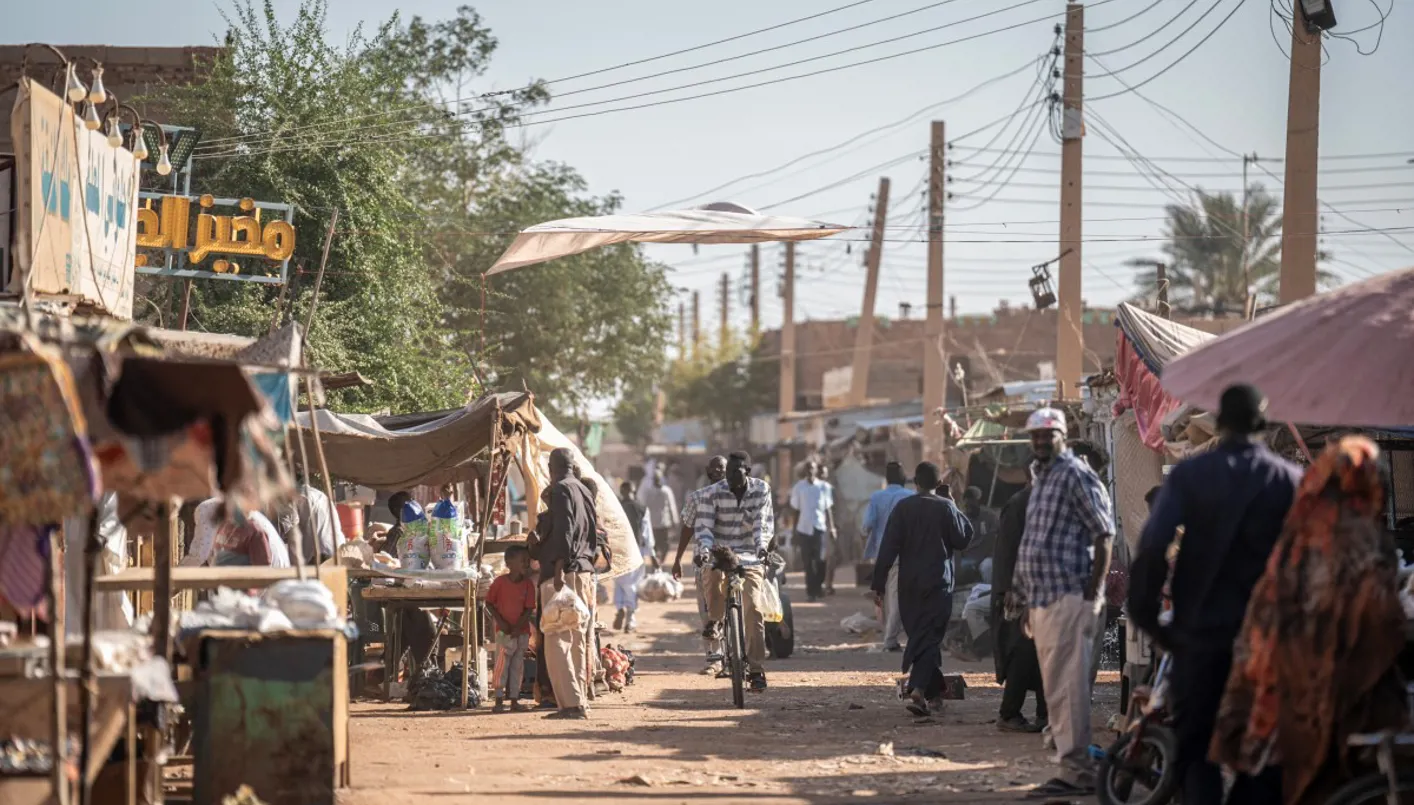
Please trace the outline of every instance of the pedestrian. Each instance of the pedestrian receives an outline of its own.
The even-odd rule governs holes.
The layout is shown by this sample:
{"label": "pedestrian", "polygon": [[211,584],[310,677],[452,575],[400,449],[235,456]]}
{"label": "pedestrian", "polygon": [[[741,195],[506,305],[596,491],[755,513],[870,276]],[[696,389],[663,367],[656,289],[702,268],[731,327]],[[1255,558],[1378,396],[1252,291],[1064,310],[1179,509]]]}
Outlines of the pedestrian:
{"label": "pedestrian", "polygon": [[902,672],[909,674],[905,689],[906,707],[914,715],[925,716],[941,706],[944,682],[941,664],[941,647],[951,615],[954,584],[954,556],[973,540],[973,528],[952,501],[936,494],[940,473],[937,466],[928,461],[917,466],[913,483],[920,492],[897,502],[889,517],[874,570],[872,589],[876,603],[887,593],[889,571],[898,564],[898,607],[909,640],[902,659]]}
{"label": "pedestrian", "polygon": [[520,712],[526,709],[519,702],[524,676],[524,662],[530,639],[530,624],[536,608],[536,585],[529,577],[529,555],[526,547],[517,545],[507,549],[504,559],[508,572],[496,578],[487,591],[486,605],[496,624],[496,641],[497,651],[493,674],[495,703],[492,712],[501,713],[506,711],[505,699],[510,699],[510,711]]}
{"label": "pedestrian", "polygon": [[[1255,437],[1265,426],[1266,400],[1255,387],[1244,384],[1229,387],[1221,396],[1217,421],[1219,440],[1216,448],[1172,467],[1145,525],[1130,577],[1129,612],[1133,622],[1173,657],[1170,687],[1177,710],[1178,772],[1185,802],[1223,802],[1223,781],[1220,767],[1208,760],[1209,748],[1233,658],[1233,645],[1240,632],[1253,590],[1266,568],[1292,504],[1301,475],[1300,469],[1273,453]],[[1259,804],[1281,802],[1281,771],[1272,768],[1256,777],[1241,775],[1232,785],[1232,802]],[[1180,527],[1184,537],[1168,584],[1172,597],[1172,625],[1160,624],[1163,590],[1168,573],[1170,548]]]}
{"label": "pedestrian", "polygon": [[809,602],[819,601],[825,594],[827,556],[835,531],[833,515],[831,487],[819,478],[819,464],[812,459],[805,463],[800,479],[792,489],[788,505],[796,512],[795,536],[800,552]]}
{"label": "pedestrian", "polygon": [[1067,424],[1062,411],[1044,407],[1033,412],[1025,423],[1032,444],[1034,477],[1015,574],[1016,591],[1026,600],[1028,628],[1036,645],[1060,773],[1038,789],[1036,796],[1072,797],[1093,794],[1096,764],[1090,754],[1091,724],[1090,673],[1114,531],[1109,494],[1092,468],[1070,450],[1066,442]]}
{"label": "pedestrian", "polygon": [[[1304,476],[1282,533],[1251,596],[1216,723],[1211,750],[1213,759],[1245,773],[1266,775],[1265,767],[1281,763],[1281,795],[1289,805],[1327,802],[1334,789],[1349,780],[1350,734],[1399,731],[1407,722],[1406,700],[1396,661],[1403,648],[1405,617],[1398,590],[1399,557],[1381,522],[1385,512],[1379,452],[1374,443],[1362,436],[1349,436],[1329,445]],[[1264,801],[1234,796],[1232,802]]]}
{"label": "pedestrian", "polygon": [[[591,602],[595,601],[594,564],[599,548],[597,544],[598,522],[590,492],[573,473],[573,455],[568,448],[557,448],[550,453],[548,462],[551,479],[548,509],[537,524],[539,534],[535,557],[540,565],[540,606],[542,610],[556,593],[568,587],[591,611],[590,629],[593,623]],[[550,718],[577,719],[589,718],[584,702],[591,682],[588,633],[586,629],[544,635],[543,648],[546,658],[546,669],[552,685],[558,709]]]}
{"label": "pedestrian", "polygon": [[[1039,660],[1034,640],[1025,631],[1021,622],[1024,609],[1018,596],[1013,594],[1013,577],[1025,528],[1028,504],[1032,488],[1028,475],[1028,485],[1010,497],[1003,506],[998,523],[998,535],[994,548],[992,569],[991,622],[994,635],[994,656],[997,681],[1003,688],[997,724],[999,730],[1005,732],[1040,733],[1048,727],[1048,712]],[[1022,710],[1028,691],[1035,699],[1035,720],[1028,721],[1023,715]]]}
{"label": "pedestrian", "polygon": [[[906,486],[907,482],[901,462],[889,461],[885,468],[885,487],[871,494],[864,516],[863,528],[867,536],[863,554],[864,561],[876,563],[889,517],[897,503],[913,494]],[[884,627],[883,646],[887,652],[902,652],[901,638],[904,634],[898,606],[898,566],[895,562],[889,569],[885,593],[881,606]]]}
{"label": "pedestrian", "polygon": [[[690,543],[695,542],[695,526],[698,502],[706,489],[726,478],[727,457],[717,455],[709,459],[705,472],[707,486],[690,492],[686,495],[682,510],[683,523],[672,571],[674,578],[680,579],[682,575],[682,558]],[[702,629],[705,660],[703,675],[717,677],[723,674],[723,652],[720,639],[707,634],[710,621],[705,592],[706,588],[702,565],[695,562],[695,592]]]}
{"label": "pedestrian", "polygon": [[841,550],[834,516],[835,494],[834,486],[829,479],[829,467],[822,462],[817,464],[816,478],[828,492],[828,508],[829,526],[827,530],[825,543],[824,592],[827,597],[835,595],[834,579],[841,554]]}
{"label": "pedestrian", "polygon": [[635,543],[642,557],[643,564],[633,571],[620,575],[614,582],[614,594],[616,613],[613,627],[616,631],[631,632],[636,628],[636,611],[638,604],[637,586],[646,575],[649,566],[657,567],[658,563],[654,551],[652,530],[646,507],[637,502],[632,482],[625,481],[620,484],[620,503],[630,524]]}
{"label": "pedestrian", "polygon": [[709,638],[721,639],[726,609],[726,574],[710,566],[713,548],[728,549],[744,571],[742,593],[749,689],[761,693],[768,687],[764,667],[765,652],[765,621],[758,604],[765,581],[764,562],[774,536],[771,490],[765,482],[749,475],[751,463],[748,453],[738,451],[729,454],[725,479],[703,490],[696,503],[697,562],[705,567],[703,575],[709,612],[709,624],[703,635]]}
{"label": "pedestrian", "polygon": [[677,502],[672,488],[667,485],[662,468],[656,465],[652,470],[651,485],[640,491],[640,497],[648,509],[651,519],[656,558],[660,561],[665,561],[673,539],[681,524]]}
{"label": "pedestrian", "polygon": [[965,584],[980,582],[992,584],[992,557],[996,541],[999,520],[998,515],[983,505],[983,492],[978,487],[969,487],[964,491],[961,509],[973,525],[975,536],[973,543],[958,556],[958,583]]}

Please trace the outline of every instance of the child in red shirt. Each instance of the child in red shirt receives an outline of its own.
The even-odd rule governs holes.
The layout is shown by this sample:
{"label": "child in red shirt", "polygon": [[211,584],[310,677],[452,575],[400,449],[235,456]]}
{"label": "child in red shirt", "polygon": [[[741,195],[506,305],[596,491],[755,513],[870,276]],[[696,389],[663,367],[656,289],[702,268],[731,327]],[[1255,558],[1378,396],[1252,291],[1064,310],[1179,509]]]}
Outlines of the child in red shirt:
{"label": "child in red shirt", "polygon": [[505,699],[510,698],[512,711],[519,712],[526,710],[519,702],[523,678],[524,661],[530,638],[530,625],[536,605],[536,585],[528,576],[530,558],[527,549],[521,546],[511,546],[504,555],[508,572],[495,579],[488,591],[486,600],[487,606],[497,625],[497,655],[493,677],[495,681],[495,704],[492,712],[501,713],[506,712]]}

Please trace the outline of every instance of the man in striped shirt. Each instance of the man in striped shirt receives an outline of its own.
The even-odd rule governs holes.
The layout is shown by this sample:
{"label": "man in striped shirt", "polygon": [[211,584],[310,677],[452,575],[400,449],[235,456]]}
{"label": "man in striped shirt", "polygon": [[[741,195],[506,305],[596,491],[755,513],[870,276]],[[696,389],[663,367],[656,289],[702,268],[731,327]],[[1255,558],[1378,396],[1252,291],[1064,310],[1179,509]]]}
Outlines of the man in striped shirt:
{"label": "man in striped shirt", "polygon": [[768,685],[764,671],[765,647],[765,622],[756,604],[765,580],[763,560],[775,535],[770,488],[763,480],[750,477],[751,460],[748,454],[738,451],[728,455],[726,479],[702,490],[698,496],[696,516],[697,560],[704,568],[705,592],[710,622],[703,637],[719,639],[726,610],[726,574],[711,568],[710,552],[717,547],[729,548],[745,570],[743,590],[743,614],[750,687],[752,691],[764,691]]}
{"label": "man in striped shirt", "polygon": [[[708,487],[688,492],[681,510],[682,526],[675,560],[672,567],[673,576],[680,579],[682,574],[681,560],[695,534],[697,503],[698,497],[708,488],[722,480],[726,474],[727,458],[719,455],[709,459],[705,472],[708,483]],[[704,649],[706,657],[706,664],[703,671],[703,675],[716,676],[722,674],[722,653],[720,640],[704,636]],[[702,567],[698,565],[695,571],[695,585],[700,619],[704,630],[709,626],[708,612],[705,595],[705,581]]]}

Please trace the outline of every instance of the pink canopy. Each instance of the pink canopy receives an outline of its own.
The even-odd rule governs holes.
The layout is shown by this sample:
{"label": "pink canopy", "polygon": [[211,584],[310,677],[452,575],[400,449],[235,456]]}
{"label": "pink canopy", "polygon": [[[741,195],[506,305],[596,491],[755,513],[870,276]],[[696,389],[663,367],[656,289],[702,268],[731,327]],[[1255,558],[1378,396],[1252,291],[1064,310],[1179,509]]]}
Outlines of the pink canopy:
{"label": "pink canopy", "polygon": [[1214,340],[1169,363],[1162,371],[1162,385],[1171,395],[1207,410],[1216,410],[1222,391],[1235,382],[1251,382],[1270,398],[1269,420],[1311,425],[1376,427],[1414,425],[1414,272],[1413,268],[1377,277],[1299,302]]}

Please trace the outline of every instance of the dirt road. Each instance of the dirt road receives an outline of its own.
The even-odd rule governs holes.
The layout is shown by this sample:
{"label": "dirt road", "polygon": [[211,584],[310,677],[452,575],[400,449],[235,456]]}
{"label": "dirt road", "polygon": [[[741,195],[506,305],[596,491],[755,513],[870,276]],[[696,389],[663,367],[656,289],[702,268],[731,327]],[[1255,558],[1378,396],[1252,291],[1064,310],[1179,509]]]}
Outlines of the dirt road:
{"label": "dirt road", "polygon": [[[941,715],[921,722],[907,715],[896,698],[894,683],[899,655],[877,652],[866,639],[848,635],[839,627],[842,617],[870,609],[857,588],[840,586],[838,595],[818,604],[796,604],[797,650],[793,658],[768,663],[770,691],[749,697],[745,711],[731,708],[729,683],[698,675],[702,662],[695,605],[690,589],[684,600],[640,609],[640,630],[622,641],[637,654],[637,681],[624,692],[599,698],[588,722],[545,721],[542,713],[493,715],[489,712],[435,714],[407,712],[405,705],[356,703],[352,728],[353,789],[341,800],[347,805],[448,805],[477,802],[543,803],[577,801],[665,803],[825,803],[853,800],[972,803],[1016,801],[1052,773],[1039,736],[999,734],[994,724],[1000,694],[988,662],[965,665],[949,661],[948,670],[966,674],[968,695]],[[1102,725],[1118,701],[1114,674],[1104,674],[1098,691],[1095,724]]]}

